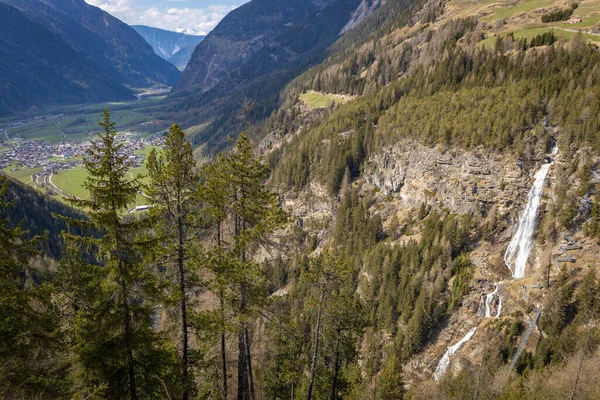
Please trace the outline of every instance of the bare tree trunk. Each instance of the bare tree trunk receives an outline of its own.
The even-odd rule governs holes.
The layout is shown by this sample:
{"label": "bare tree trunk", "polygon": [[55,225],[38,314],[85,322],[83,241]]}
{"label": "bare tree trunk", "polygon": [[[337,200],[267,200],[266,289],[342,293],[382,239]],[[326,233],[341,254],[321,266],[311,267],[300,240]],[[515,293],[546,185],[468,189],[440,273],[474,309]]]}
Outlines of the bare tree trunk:
{"label": "bare tree trunk", "polygon": [[[189,339],[187,315],[187,305],[185,279],[185,254],[183,226],[183,221],[178,217],[178,255],[179,285],[181,300],[182,333],[182,350],[183,384],[183,400],[188,400],[189,398],[191,384],[189,381],[189,354],[188,356]],[[178,213],[180,206],[178,203]]]}
{"label": "bare tree trunk", "polygon": [[244,335],[244,341],[246,357],[247,367],[246,366],[248,376],[248,380],[250,399],[255,400],[255,394],[253,376],[252,365],[252,361],[250,349],[250,343],[248,329],[247,324],[245,324]]}
{"label": "bare tree trunk", "polygon": [[[223,398],[227,400],[228,396],[228,382],[227,371],[226,348],[225,321],[225,307],[224,292],[222,287],[219,292],[221,313],[221,339],[220,337],[221,345],[221,351],[222,373],[222,384]],[[221,229],[221,220],[217,224],[217,244],[218,248],[222,248]]]}
{"label": "bare tree trunk", "polygon": [[[129,305],[128,293],[126,285],[123,280],[124,270],[123,262],[121,258],[120,243],[118,233],[119,223],[115,218],[114,223],[114,236],[115,254],[118,260],[119,270],[121,277],[119,283],[123,299],[121,305],[123,308],[123,314],[125,326],[125,342],[128,365],[128,371],[130,395],[130,400],[137,400],[137,387],[135,373],[135,361],[132,348],[134,336]],[[117,210],[113,200],[112,205],[112,209]]]}
{"label": "bare tree trunk", "polygon": [[291,388],[291,400],[295,400],[295,381],[296,361],[296,351],[297,347],[296,340],[296,335],[294,335],[293,359],[292,363],[292,367]]}
{"label": "bare tree trunk", "polygon": [[579,362],[578,370],[576,375],[576,379],[572,390],[569,398],[572,400],[576,397],[575,396],[581,372],[584,359],[592,329],[591,326],[591,321],[588,325],[588,330],[586,334],[586,337]]}
{"label": "bare tree trunk", "polygon": [[125,335],[126,349],[128,361],[128,371],[130,391],[130,396],[131,400],[137,400],[137,390],[135,374],[135,362],[133,354],[132,345],[132,338],[133,334],[131,324],[131,318],[126,298],[123,307],[124,305],[125,329]]}
{"label": "bare tree trunk", "polygon": [[339,369],[339,349],[340,339],[339,337],[340,333],[338,330],[338,337],[336,343],[335,354],[334,369],[332,387],[331,400],[336,400],[337,396],[337,380]]}
{"label": "bare tree trunk", "polygon": [[320,328],[322,312],[322,304],[324,297],[325,290],[323,290],[320,297],[318,309],[317,320],[315,330],[314,345],[314,349],[312,358],[310,379],[307,394],[307,400],[312,400],[312,394],[316,369],[316,365],[318,354],[319,342]]}
{"label": "bare tree trunk", "polygon": [[240,324],[238,335],[238,394],[237,396],[238,400],[249,400],[248,389],[248,377],[246,369],[247,366],[245,349],[244,342],[244,338],[243,323]]}
{"label": "bare tree trunk", "polygon": [[221,350],[222,372],[222,384],[223,396],[225,400],[227,400],[228,395],[227,378],[226,348],[225,325],[225,317],[224,296],[223,289],[220,292],[220,302],[222,323],[221,330]]}

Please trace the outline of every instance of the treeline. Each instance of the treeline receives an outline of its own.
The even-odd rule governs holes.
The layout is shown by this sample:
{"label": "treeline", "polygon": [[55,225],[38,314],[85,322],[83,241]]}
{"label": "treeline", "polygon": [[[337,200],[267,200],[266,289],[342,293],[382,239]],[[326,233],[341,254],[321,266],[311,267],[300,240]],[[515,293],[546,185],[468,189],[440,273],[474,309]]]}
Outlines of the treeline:
{"label": "treeline", "polygon": [[358,176],[370,154],[403,138],[415,139],[426,143],[469,148],[484,146],[520,154],[528,159],[538,144],[545,145],[548,134],[540,125],[546,117],[550,125],[562,127],[561,146],[587,146],[600,150],[600,121],[592,116],[600,112],[600,86],[596,84],[600,55],[595,47],[586,45],[582,37],[577,37],[567,45],[522,51],[511,54],[500,51],[481,50],[471,54],[457,49],[430,69],[420,68],[382,88],[375,94],[363,96],[328,113],[325,118],[312,124],[308,132],[295,136],[289,143],[271,154],[275,182],[290,186],[300,187],[311,177],[316,177],[335,194],[339,189],[345,170],[349,169],[351,178]]}
{"label": "treeline", "polygon": [[510,33],[505,36],[497,36],[495,44],[495,50],[498,52],[504,52],[513,49],[517,49],[521,51],[524,51],[530,48],[544,46],[550,46],[557,42],[558,39],[552,30],[537,35],[528,40],[527,38],[515,39],[514,34]]}
{"label": "treeline", "polygon": [[578,8],[578,3],[574,3],[568,8],[556,10],[546,14],[542,15],[541,19],[542,23],[547,23],[561,21],[565,21],[569,19],[573,14],[574,10]]}

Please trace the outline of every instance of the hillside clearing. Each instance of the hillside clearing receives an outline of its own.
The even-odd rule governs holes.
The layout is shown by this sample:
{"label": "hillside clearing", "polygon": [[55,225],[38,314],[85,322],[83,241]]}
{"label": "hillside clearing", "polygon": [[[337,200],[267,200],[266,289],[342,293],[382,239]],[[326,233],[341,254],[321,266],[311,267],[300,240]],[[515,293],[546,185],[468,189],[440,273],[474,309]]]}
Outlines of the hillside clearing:
{"label": "hillside clearing", "polygon": [[311,90],[301,95],[300,98],[306,105],[312,109],[329,107],[332,103],[333,104],[337,103],[342,104],[349,102],[353,98],[347,95],[329,94],[322,93]]}

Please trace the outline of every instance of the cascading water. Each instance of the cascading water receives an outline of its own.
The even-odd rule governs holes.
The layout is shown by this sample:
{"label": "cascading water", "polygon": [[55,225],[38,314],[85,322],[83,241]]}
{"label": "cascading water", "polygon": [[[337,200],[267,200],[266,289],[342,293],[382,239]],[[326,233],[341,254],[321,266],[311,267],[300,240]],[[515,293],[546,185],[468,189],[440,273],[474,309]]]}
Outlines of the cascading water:
{"label": "cascading water", "polygon": [[499,290],[499,286],[497,283],[494,291],[486,295],[485,304],[485,312],[484,316],[488,318],[492,318],[491,311],[491,307],[492,301],[494,300],[494,296],[498,298],[498,302],[497,306],[496,315],[493,317],[497,319],[500,315],[502,307],[502,298],[498,292]]}
{"label": "cascading water", "polygon": [[[550,162],[542,165],[538,172],[534,176],[534,183],[528,195],[528,201],[524,211],[519,221],[518,228],[507,249],[504,256],[504,262],[511,271],[514,278],[522,278],[525,274],[526,263],[530,253],[537,224],[538,213],[541,201],[545,179],[550,169],[554,162],[554,158],[551,158]],[[553,157],[559,150],[556,145],[552,152]]]}
{"label": "cascading water", "polygon": [[463,344],[470,340],[478,327],[474,327],[457,343],[455,345],[448,347],[445,353],[442,358],[438,364],[434,373],[434,379],[437,384],[440,378],[444,375],[449,365],[450,361],[450,357],[461,348]]}

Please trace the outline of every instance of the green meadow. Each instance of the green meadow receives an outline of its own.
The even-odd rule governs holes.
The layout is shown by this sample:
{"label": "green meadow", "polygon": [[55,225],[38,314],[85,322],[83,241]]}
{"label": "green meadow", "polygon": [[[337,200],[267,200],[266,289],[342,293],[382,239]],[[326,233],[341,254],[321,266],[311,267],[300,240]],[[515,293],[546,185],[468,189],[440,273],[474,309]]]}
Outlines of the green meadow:
{"label": "green meadow", "polygon": [[351,99],[349,96],[337,95],[326,94],[314,91],[308,91],[300,96],[300,99],[312,109],[329,107],[331,104],[338,103],[342,104],[347,102]]}

